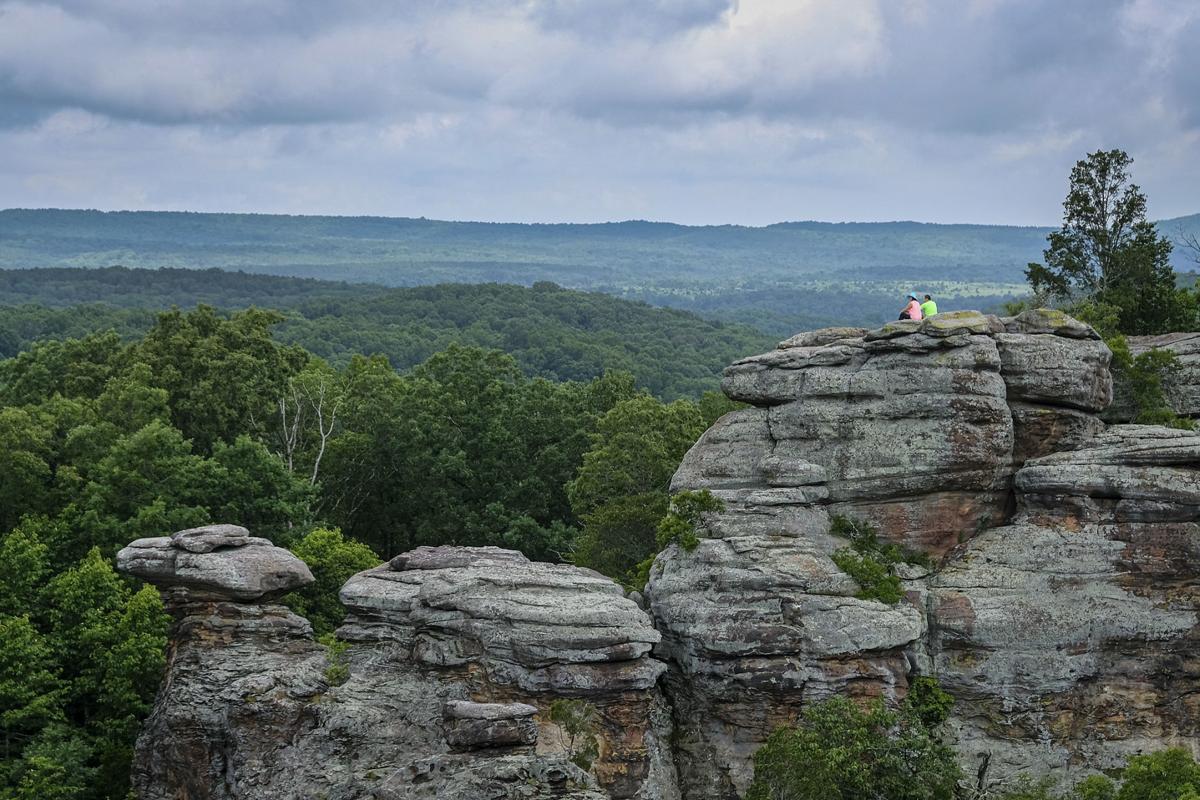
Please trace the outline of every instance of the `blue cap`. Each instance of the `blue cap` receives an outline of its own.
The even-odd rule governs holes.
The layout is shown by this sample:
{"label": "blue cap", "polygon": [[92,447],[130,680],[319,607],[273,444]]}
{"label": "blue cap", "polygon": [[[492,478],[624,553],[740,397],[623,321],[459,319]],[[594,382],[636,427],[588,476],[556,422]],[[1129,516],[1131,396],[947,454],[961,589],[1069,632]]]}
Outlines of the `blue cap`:
{"label": "blue cap", "polygon": [[910,292],[907,296],[912,299],[915,300],[919,300],[919,299],[916,294]]}

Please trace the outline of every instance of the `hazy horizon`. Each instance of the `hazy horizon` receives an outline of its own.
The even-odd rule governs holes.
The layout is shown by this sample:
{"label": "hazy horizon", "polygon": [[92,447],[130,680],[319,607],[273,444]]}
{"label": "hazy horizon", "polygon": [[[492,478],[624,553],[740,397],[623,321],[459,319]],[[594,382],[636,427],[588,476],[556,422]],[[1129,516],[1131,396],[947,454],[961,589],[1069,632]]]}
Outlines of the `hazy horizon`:
{"label": "hazy horizon", "polygon": [[[421,216],[376,214],[294,213],[268,211],[243,211],[235,210],[205,211],[177,208],[152,209],[138,208],[99,208],[23,207],[15,206],[0,208],[0,213],[19,211],[50,211],[93,212],[105,214],[140,213],[237,215],[260,216],[397,219],[425,220],[432,222],[508,225],[546,225],[577,226],[634,223],[658,224],[685,227],[729,227],[759,229],[780,225],[818,224],[823,225],[872,225],[905,224],[943,226],[992,227],[1031,229],[1056,228],[1059,222],[1023,225],[977,221],[936,221],[909,219],[783,219],[759,224],[723,223],[689,223],[666,219],[627,218],[617,219],[543,221],[528,222],[505,219],[449,219]],[[1200,215],[1200,211],[1152,220],[1159,223]]]}

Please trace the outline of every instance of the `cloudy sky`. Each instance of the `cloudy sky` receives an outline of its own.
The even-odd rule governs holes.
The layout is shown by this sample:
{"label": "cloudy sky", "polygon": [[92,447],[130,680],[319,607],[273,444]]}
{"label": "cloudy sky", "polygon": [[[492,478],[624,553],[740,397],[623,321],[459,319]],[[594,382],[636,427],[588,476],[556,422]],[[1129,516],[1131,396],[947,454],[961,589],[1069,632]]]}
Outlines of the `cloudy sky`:
{"label": "cloudy sky", "polygon": [[1135,156],[1134,175],[1149,195],[1151,215],[1160,218],[1200,212],[1200,2],[1193,0],[226,0],[0,0],[0,207],[70,207],[392,215],[511,221],[592,221],[640,218],[693,223],[761,223],[800,219],[1056,224],[1071,163],[1093,148],[1122,147]]}

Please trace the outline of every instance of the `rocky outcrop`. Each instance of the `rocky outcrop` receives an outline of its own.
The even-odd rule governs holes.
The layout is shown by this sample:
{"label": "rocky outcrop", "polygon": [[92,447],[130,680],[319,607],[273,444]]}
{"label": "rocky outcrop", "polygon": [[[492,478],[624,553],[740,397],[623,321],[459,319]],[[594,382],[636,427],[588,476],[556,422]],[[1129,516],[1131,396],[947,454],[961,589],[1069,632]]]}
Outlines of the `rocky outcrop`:
{"label": "rocky outcrop", "polygon": [[[422,547],[349,579],[340,595],[348,611],[334,655],[313,641],[309,625],[275,601],[312,578],[296,558],[235,526],[216,526],[133,543],[119,554],[120,569],[159,585],[176,620],[165,682],[137,748],[135,783],[143,800],[231,798],[640,798],[644,800],[734,800],[752,780],[752,755],[773,730],[796,719],[806,705],[834,694],[899,702],[917,675],[934,675],[957,700],[948,726],[967,773],[989,784],[1023,774],[1073,776],[1117,766],[1126,755],[1167,745],[1200,746],[1200,433],[1133,425],[1106,426],[1099,416],[1113,399],[1108,350],[1091,328],[1058,312],[1038,310],[1007,319],[961,311],[873,330],[839,328],[798,334],[771,352],[737,361],[725,373],[724,390],[747,406],[722,417],[687,454],[672,482],[675,491],[708,489],[724,508],[703,518],[694,550],[671,546],[657,557],[640,607],[607,578],[580,568],[529,562],[521,553],[496,548]],[[839,568],[848,541],[832,533],[837,515],[870,520],[884,537],[924,557],[895,568],[905,596],[894,605],[863,597],[863,587]],[[585,773],[568,758],[572,744],[554,704],[584,699],[595,711],[596,760]]]}
{"label": "rocky outcrop", "polygon": [[[438,798],[444,800],[637,797],[677,799],[672,763],[664,748],[669,725],[656,684],[665,666],[647,655],[659,638],[643,612],[608,580],[579,568],[530,563],[518,553],[492,548],[422,548],[352,578],[342,591],[350,613],[340,635],[346,651],[333,655],[314,641],[308,623],[270,600],[311,580],[306,567],[288,552],[228,525],[135,542],[118,555],[120,569],[159,585],[175,618],[165,682],[138,743],[134,782],[142,800],[286,798]],[[567,760],[566,740],[548,714],[554,699],[585,696],[599,710],[600,753],[590,775]]]}
{"label": "rocky outcrop", "polygon": [[661,638],[646,614],[609,579],[594,572],[568,566],[531,562],[518,552],[495,548],[423,547],[351,578],[340,593],[349,613],[338,637],[353,644],[354,663],[362,663],[361,681],[374,682],[372,656],[381,646],[399,648],[411,666],[436,675],[478,701],[527,703],[537,709],[541,751],[561,750],[566,737],[550,719],[550,706],[557,699],[585,698],[599,711],[600,756],[591,769],[611,797],[674,797],[674,783],[657,683],[666,666],[648,653]]}
{"label": "rocky outcrop", "polygon": [[[1197,545],[1190,434],[1154,428],[1106,429],[1098,415],[1113,397],[1108,351],[1092,329],[1060,313],[1042,310],[1004,319],[964,312],[890,324],[877,331],[831,330],[795,336],[772,352],[739,361],[726,370],[725,393],[751,405],[719,420],[686,456],[672,484],[675,490],[709,489],[726,503],[723,511],[707,518],[695,551],[671,547],[657,559],[646,594],[670,669],[665,684],[676,715],[680,783],[687,798],[735,798],[753,777],[750,756],[776,726],[795,720],[804,705],[834,692],[898,701],[916,674],[935,674],[959,699],[951,726],[971,776],[984,764],[985,780],[1112,767],[1121,755],[1163,740],[1199,743],[1193,698],[1200,686],[1195,666]],[[869,519],[887,538],[932,557],[935,568],[905,567],[906,599],[895,606],[856,598],[860,588],[830,557],[848,543],[829,534],[831,514]]]}
{"label": "rocky outcrop", "polygon": [[1115,426],[1080,449],[1031,461],[1017,474],[1018,512],[1012,523],[978,536],[930,581],[930,647],[939,679],[959,700],[954,720],[963,759],[976,764],[987,758],[994,774],[1083,772],[1120,767],[1128,755],[1176,744],[1200,748],[1200,488],[1200,434],[1143,426]]}

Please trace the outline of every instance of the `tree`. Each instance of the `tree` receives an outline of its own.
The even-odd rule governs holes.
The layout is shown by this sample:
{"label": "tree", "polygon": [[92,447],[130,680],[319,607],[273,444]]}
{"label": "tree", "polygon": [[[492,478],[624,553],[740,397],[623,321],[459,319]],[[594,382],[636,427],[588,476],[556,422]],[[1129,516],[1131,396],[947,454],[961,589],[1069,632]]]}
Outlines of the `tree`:
{"label": "tree", "polygon": [[1122,785],[1117,794],[1117,800],[1178,800],[1187,792],[1200,793],[1200,766],[1188,751],[1182,748],[1174,748],[1131,757],[1122,775]]}
{"label": "tree", "polygon": [[6,760],[21,750],[25,743],[47,724],[62,718],[62,686],[52,645],[34,626],[26,615],[16,616],[0,616],[0,738],[1,756]]}
{"label": "tree", "polygon": [[378,565],[380,560],[371,549],[362,543],[346,539],[338,529],[318,528],[309,533],[293,547],[292,551],[308,565],[314,577],[314,582],[286,596],[284,602],[296,612],[308,618],[318,636],[332,632],[343,620],[346,612],[338,597],[339,589],[352,575]]}
{"label": "tree", "polygon": [[1091,152],[1072,169],[1061,228],[1049,234],[1044,264],[1030,263],[1025,273],[1035,293],[1066,301],[1092,300],[1118,308],[1120,331],[1127,334],[1148,334],[1190,328],[1196,320],[1196,297],[1190,292],[1176,288],[1176,276],[1169,263],[1172,246],[1146,218],[1146,197],[1130,178],[1131,158],[1121,150]]}
{"label": "tree", "polygon": [[864,707],[839,695],[806,708],[797,726],[777,729],[754,755],[754,778],[745,800],[951,800],[960,773],[952,750],[939,740],[935,729],[945,718],[946,702],[931,703],[925,691],[919,700],[907,701],[897,710],[888,709],[879,699]]}
{"label": "tree", "polygon": [[310,357],[301,347],[285,347],[272,339],[271,328],[284,319],[280,313],[251,308],[223,318],[212,307],[202,306],[187,314],[175,310],[161,314],[156,325],[131,350],[132,357],[150,367],[156,386],[168,392],[172,423],[203,453],[209,452],[217,441],[229,442],[242,434],[265,435],[277,411],[276,402],[288,379],[300,372]]}
{"label": "tree", "polygon": [[666,405],[646,394],[620,402],[599,420],[592,448],[585,456],[576,478],[566,486],[573,510],[585,525],[572,557],[575,563],[595,569],[616,579],[633,583],[635,567],[658,550],[658,524],[667,513],[669,483],[684,454],[704,431],[707,422],[695,402],[680,400]]}

